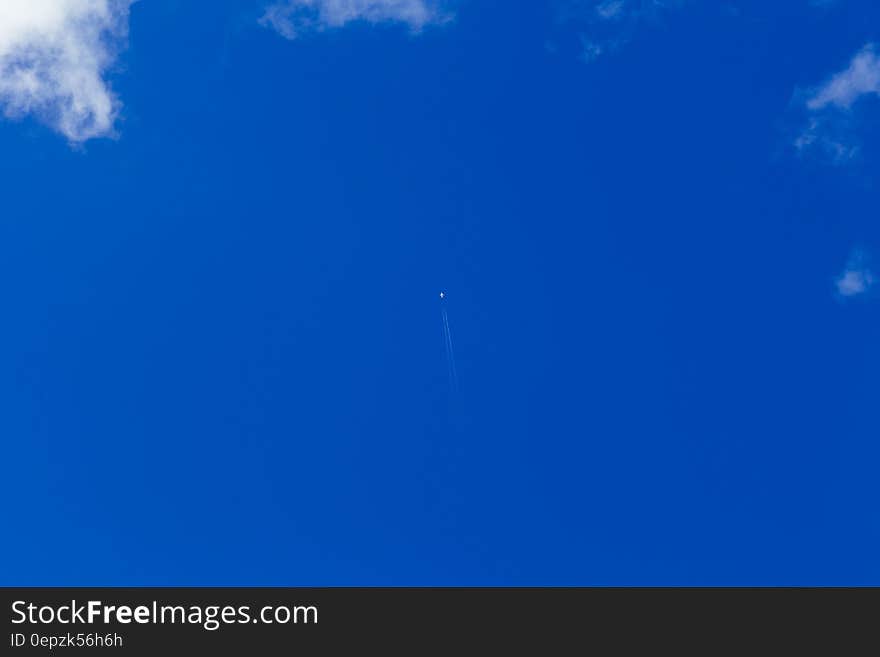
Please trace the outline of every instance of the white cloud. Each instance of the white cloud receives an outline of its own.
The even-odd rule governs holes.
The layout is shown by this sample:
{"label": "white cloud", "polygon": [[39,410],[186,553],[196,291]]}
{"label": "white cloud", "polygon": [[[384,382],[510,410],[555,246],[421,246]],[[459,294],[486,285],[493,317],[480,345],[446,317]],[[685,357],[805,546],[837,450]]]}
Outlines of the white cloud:
{"label": "white cloud", "polygon": [[129,8],[133,0],[0,0],[0,109],[11,119],[33,114],[75,143],[112,134],[120,104],[104,78],[127,31]]}
{"label": "white cloud", "polygon": [[598,17],[603,20],[615,20],[623,17],[627,9],[625,0],[606,0],[595,6],[595,11]]}
{"label": "white cloud", "polygon": [[831,106],[841,109],[848,109],[863,96],[880,94],[880,60],[872,43],[862,49],[852,60],[847,68],[833,76],[828,82],[818,89],[812,97],[808,99],[806,104],[809,109],[814,111],[824,109]]}
{"label": "white cloud", "polygon": [[319,31],[331,28],[338,28],[355,21],[361,21],[373,24],[391,22],[406,24],[412,31],[419,31],[427,25],[445,20],[445,16],[438,8],[434,0],[281,0],[269,6],[260,21],[264,25],[272,28],[288,39],[293,39],[306,32]]}
{"label": "white cloud", "polygon": [[581,59],[588,63],[597,59],[605,53],[608,48],[608,44],[594,42],[582,36],[581,39],[582,43],[581,54]]}
{"label": "white cloud", "polygon": [[857,158],[861,151],[859,144],[855,143],[850,124],[846,117],[837,116],[833,115],[818,115],[810,116],[806,126],[793,142],[794,148],[799,154],[803,155],[809,152],[818,153],[828,162],[835,165],[843,165]]}
{"label": "white cloud", "polygon": [[834,280],[839,295],[846,298],[859,296],[868,292],[874,285],[876,281],[875,275],[870,268],[866,255],[860,251],[855,251],[851,256],[844,271]]}
{"label": "white cloud", "polygon": [[860,151],[852,126],[854,106],[863,98],[880,95],[880,59],[873,44],[868,44],[855,55],[845,69],[834,75],[823,84],[804,95],[799,96],[808,115],[806,126],[793,143],[797,152],[817,151],[833,163],[840,164],[854,159]]}
{"label": "white cloud", "polygon": [[557,22],[576,29],[580,42],[580,56],[583,61],[591,62],[607,54],[615,52],[631,41],[643,25],[658,24],[668,12],[679,9],[686,4],[687,0],[565,0],[561,5],[557,14]]}

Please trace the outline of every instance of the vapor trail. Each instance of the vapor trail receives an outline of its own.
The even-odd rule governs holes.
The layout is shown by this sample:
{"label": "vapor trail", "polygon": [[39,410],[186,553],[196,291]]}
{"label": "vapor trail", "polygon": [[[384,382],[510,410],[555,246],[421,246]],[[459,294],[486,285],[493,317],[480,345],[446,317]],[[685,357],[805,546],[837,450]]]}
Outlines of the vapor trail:
{"label": "vapor trail", "polygon": [[444,334],[450,383],[451,387],[456,391],[458,387],[458,378],[451,332],[449,324],[447,311],[444,304],[441,309],[442,314]]}

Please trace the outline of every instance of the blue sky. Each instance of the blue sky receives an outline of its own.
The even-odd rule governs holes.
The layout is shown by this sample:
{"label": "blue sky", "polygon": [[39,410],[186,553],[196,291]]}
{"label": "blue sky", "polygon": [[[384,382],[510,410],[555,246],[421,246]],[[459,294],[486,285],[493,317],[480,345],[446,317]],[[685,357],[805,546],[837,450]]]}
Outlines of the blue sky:
{"label": "blue sky", "polygon": [[[189,585],[879,584],[878,320],[880,131],[880,6],[861,0],[524,2],[395,0],[224,0],[208,4],[164,0],[8,0],[0,6],[0,262],[4,316],[0,329],[2,569],[2,585]],[[449,385],[439,291],[446,289],[459,386]]]}

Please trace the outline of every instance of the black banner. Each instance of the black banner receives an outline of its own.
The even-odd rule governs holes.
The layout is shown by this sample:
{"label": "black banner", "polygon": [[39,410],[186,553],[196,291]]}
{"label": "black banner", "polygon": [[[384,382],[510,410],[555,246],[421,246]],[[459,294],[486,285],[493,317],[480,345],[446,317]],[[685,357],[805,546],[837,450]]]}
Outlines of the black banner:
{"label": "black banner", "polygon": [[598,650],[625,653],[686,648],[711,649],[787,650],[798,644],[839,654],[844,646],[876,653],[880,642],[880,589],[478,589],[164,588],[109,589],[105,588],[33,589],[2,589],[5,634],[3,654],[90,652],[105,654],[193,655],[217,652],[237,654],[388,654],[419,654],[441,650],[465,653],[507,651],[583,655]]}

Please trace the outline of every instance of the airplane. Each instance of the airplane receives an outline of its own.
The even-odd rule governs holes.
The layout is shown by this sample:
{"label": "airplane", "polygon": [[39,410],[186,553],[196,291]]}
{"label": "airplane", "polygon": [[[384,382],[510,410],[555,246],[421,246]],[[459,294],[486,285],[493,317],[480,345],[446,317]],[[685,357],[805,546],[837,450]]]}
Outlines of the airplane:
{"label": "airplane", "polygon": [[441,300],[444,299],[445,299],[446,294],[445,292],[441,292],[440,295],[439,294]]}

